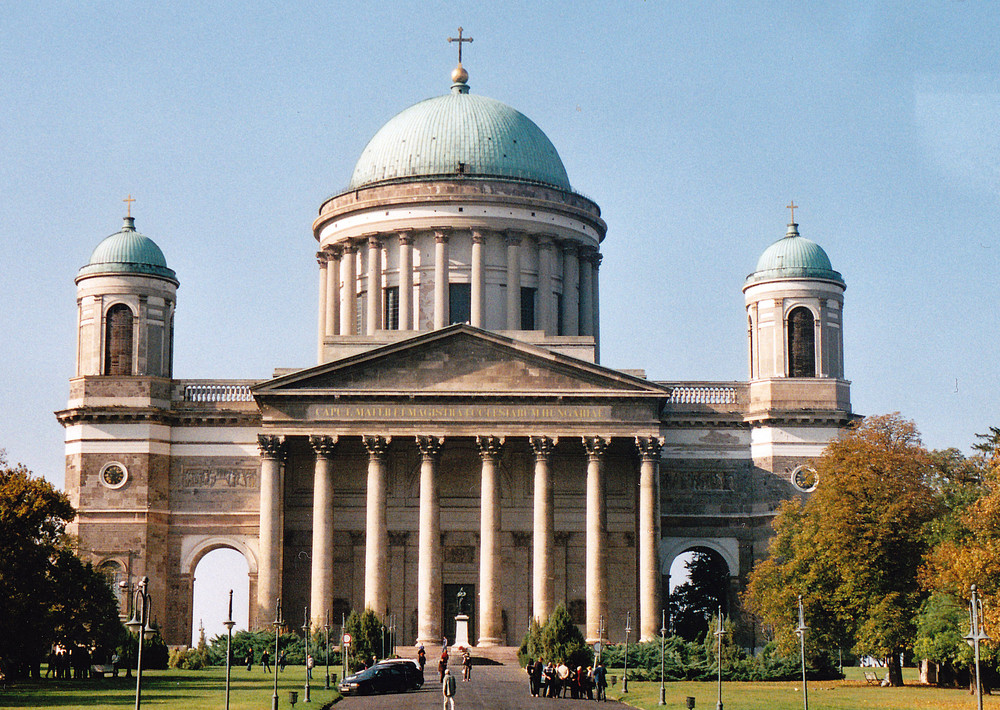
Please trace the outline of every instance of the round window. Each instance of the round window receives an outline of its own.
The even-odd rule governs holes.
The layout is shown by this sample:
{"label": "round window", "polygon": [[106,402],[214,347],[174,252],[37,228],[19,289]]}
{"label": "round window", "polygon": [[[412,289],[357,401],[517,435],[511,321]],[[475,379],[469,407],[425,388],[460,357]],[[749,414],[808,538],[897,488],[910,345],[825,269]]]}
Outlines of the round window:
{"label": "round window", "polygon": [[793,470],[791,474],[791,482],[796,489],[803,492],[812,492],[817,488],[819,480],[818,472],[810,466],[800,465]]}
{"label": "round window", "polygon": [[123,464],[116,462],[109,462],[103,466],[100,475],[100,480],[102,484],[111,489],[118,489],[125,485],[128,479],[128,474],[127,470]]}

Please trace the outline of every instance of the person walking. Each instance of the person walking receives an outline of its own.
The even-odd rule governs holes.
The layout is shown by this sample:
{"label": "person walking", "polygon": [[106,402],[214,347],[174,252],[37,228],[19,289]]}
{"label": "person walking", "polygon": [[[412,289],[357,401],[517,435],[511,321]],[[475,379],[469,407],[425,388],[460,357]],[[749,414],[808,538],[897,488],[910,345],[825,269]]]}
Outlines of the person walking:
{"label": "person walking", "polygon": [[417,657],[417,662],[422,679],[424,675],[424,670],[426,663],[426,654],[423,644],[418,648]]}
{"label": "person walking", "polygon": [[449,658],[446,648],[442,653],[439,662],[438,666],[439,676],[439,681],[443,683],[444,681],[444,676],[447,671]]}
{"label": "person walking", "polygon": [[269,651],[265,648],[262,653],[261,657],[261,661],[263,672],[268,673],[272,672],[270,662],[270,658]]}
{"label": "person walking", "polygon": [[307,679],[312,681],[313,673],[313,669],[315,665],[315,661],[311,653],[307,657],[306,661]]}
{"label": "person walking", "polygon": [[442,689],[443,703],[442,710],[455,710],[455,703],[454,699],[457,689],[457,684],[455,678],[446,667],[442,679]]}
{"label": "person walking", "polygon": [[470,681],[471,679],[472,662],[471,653],[469,650],[465,650],[463,657],[463,681]]}
{"label": "person walking", "polygon": [[596,684],[597,692],[596,700],[600,701],[602,700],[606,701],[606,693],[607,683],[606,670],[603,661],[599,661],[594,671],[594,679]]}
{"label": "person walking", "polygon": [[252,647],[248,649],[244,659],[246,666],[247,671],[251,671],[254,661],[254,652]]}
{"label": "person walking", "polygon": [[287,664],[287,658],[286,653],[283,649],[279,655],[277,661],[277,665],[279,672],[283,672]]}

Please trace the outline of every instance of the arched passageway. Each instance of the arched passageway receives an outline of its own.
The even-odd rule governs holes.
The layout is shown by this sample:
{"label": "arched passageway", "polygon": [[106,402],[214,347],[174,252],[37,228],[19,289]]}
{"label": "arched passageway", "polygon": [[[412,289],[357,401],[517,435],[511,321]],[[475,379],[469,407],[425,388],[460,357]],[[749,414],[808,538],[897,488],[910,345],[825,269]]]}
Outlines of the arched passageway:
{"label": "arched passageway", "polygon": [[708,628],[710,617],[721,609],[724,616],[730,613],[730,569],[723,555],[711,548],[703,546],[692,546],[674,557],[670,564],[669,591],[667,604],[668,628],[673,633],[692,641],[703,637]]}
{"label": "arched passageway", "polygon": [[201,556],[194,570],[191,645],[196,646],[199,640],[200,624],[204,624],[206,638],[209,642],[214,636],[226,633],[224,623],[228,614],[229,589],[233,589],[233,618],[236,623],[234,630],[249,628],[250,579],[248,562],[243,553],[228,547],[218,547]]}

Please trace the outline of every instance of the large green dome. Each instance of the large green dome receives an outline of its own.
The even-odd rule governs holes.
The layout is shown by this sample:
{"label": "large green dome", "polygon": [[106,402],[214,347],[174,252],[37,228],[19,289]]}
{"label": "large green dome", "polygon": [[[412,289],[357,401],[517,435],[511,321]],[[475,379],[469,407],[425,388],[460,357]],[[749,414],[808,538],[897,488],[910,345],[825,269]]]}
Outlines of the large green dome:
{"label": "large green dome", "polygon": [[460,74],[450,94],[425,100],[402,111],[382,127],[368,143],[356,165],[349,186],[351,190],[377,183],[435,177],[500,178],[546,184],[569,191],[571,187],[565,168],[553,144],[535,123],[513,108],[490,98],[470,94]]}
{"label": "large green dome", "polygon": [[122,230],[103,240],[94,250],[88,263],[79,270],[77,279],[86,276],[114,273],[145,274],[162,277],[176,282],[176,273],[168,267],[163,253],[153,240],[135,231],[134,218],[126,216]]}
{"label": "large green dome", "polygon": [[786,236],[768,247],[759,258],[755,271],[748,276],[746,282],[748,284],[779,279],[802,278],[814,278],[831,280],[843,284],[843,279],[840,273],[834,270],[827,254],[818,244],[799,235],[797,225],[793,223],[788,226]]}

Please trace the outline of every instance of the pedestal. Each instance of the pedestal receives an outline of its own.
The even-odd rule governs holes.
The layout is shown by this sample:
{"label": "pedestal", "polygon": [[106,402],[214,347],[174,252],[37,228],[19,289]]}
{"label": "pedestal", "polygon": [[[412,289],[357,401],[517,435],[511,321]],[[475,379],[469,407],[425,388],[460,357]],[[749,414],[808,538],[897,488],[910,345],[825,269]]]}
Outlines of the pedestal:
{"label": "pedestal", "polygon": [[452,648],[455,650],[465,649],[471,646],[469,639],[468,628],[469,617],[464,614],[460,614],[455,617],[456,623],[456,630],[455,641]]}

